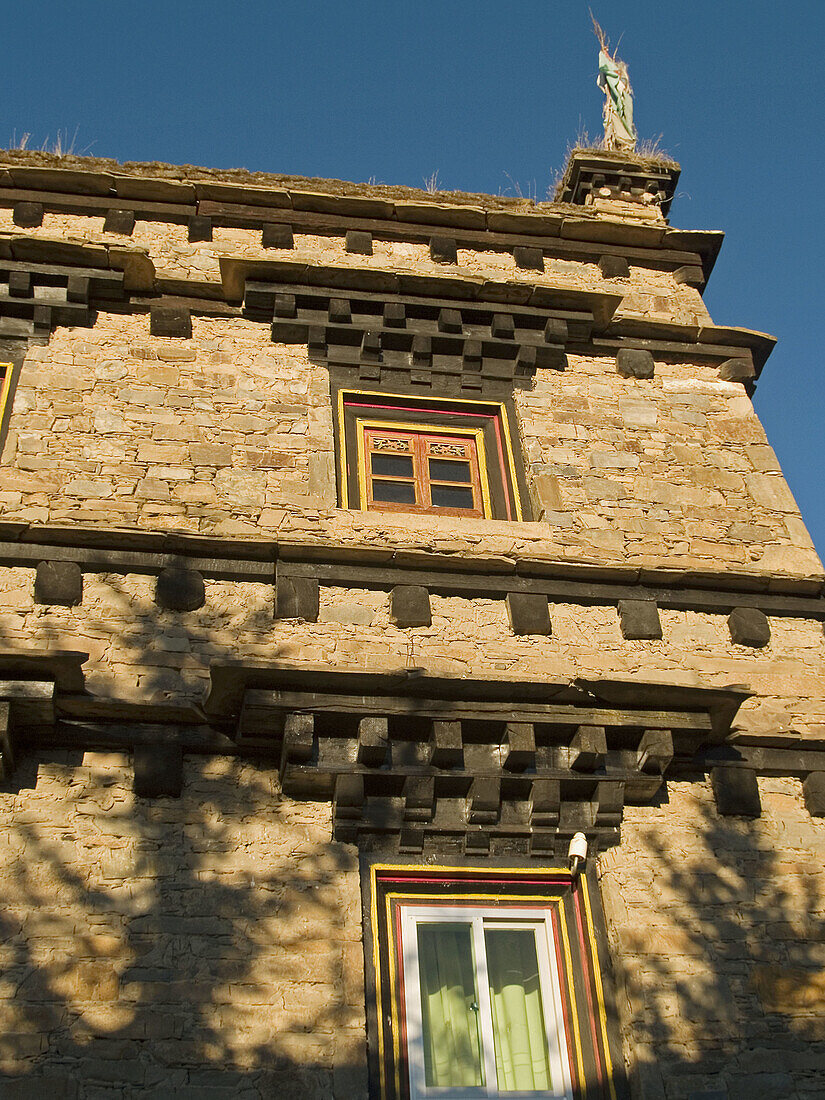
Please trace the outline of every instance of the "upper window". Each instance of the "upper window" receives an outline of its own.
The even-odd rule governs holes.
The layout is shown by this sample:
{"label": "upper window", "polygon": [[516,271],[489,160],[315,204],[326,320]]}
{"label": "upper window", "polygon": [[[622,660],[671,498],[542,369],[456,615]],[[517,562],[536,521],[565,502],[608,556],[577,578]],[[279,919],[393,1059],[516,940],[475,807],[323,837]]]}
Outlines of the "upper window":
{"label": "upper window", "polygon": [[375,421],[359,423],[359,443],[363,442],[364,453],[362,467],[365,475],[361,480],[361,505],[372,510],[441,513],[459,515],[490,516],[490,507],[482,430],[474,428],[464,432],[440,432],[434,427],[406,431],[399,423]]}
{"label": "upper window", "polygon": [[461,401],[436,402],[407,396],[342,390],[337,401],[340,493],[341,506],[379,511],[520,520],[524,518],[509,420],[504,405]]}

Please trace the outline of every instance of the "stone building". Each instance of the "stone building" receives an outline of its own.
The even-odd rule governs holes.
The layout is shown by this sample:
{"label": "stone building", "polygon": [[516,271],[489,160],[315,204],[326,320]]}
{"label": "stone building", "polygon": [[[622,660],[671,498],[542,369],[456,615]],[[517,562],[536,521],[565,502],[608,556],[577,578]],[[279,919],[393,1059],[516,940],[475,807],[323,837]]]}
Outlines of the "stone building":
{"label": "stone building", "polygon": [[[554,203],[12,152],[0,154],[1,564],[0,1096],[16,1097],[395,1098],[543,1096],[613,1100],[825,1097],[825,742],[823,570],[749,398],[773,338],[712,322],[701,296],[723,236],[668,224],[678,165],[576,151]],[[576,833],[588,841],[584,862],[567,859]]]}

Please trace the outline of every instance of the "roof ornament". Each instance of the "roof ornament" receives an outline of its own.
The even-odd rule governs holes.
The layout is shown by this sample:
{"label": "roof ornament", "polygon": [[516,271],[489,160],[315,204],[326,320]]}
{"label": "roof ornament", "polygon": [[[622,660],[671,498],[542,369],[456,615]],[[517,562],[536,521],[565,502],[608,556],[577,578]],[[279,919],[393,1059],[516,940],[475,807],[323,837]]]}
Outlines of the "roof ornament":
{"label": "roof ornament", "polygon": [[622,61],[611,56],[609,42],[599,24],[590,12],[595,34],[600,44],[598,85],[606,95],[603,113],[605,135],[604,140],[604,149],[631,152],[635,151],[637,134],[633,119],[633,97],[627,67]]}

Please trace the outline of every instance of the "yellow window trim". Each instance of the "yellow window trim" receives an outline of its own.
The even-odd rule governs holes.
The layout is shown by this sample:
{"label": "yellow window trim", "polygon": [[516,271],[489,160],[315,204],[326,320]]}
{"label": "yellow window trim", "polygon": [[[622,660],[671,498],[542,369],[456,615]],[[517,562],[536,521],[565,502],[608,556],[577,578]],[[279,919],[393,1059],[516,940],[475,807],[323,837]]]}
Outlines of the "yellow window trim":
{"label": "yellow window trim", "polygon": [[[419,403],[424,407],[424,401],[438,402],[438,398],[422,399],[414,396],[376,391],[341,388],[338,392],[338,435],[339,467],[341,491],[341,507],[345,509],[350,507],[347,471],[347,452],[345,434],[345,403],[344,396],[379,398],[409,401],[414,404]],[[462,399],[449,399],[456,404],[496,409],[502,427],[502,443],[513,492],[513,499],[516,521],[521,522],[523,518],[516,468],[512,450],[509,420],[504,403],[460,398]],[[485,517],[491,514],[488,495],[485,504]],[[362,434],[359,430],[358,435],[359,446],[363,448]],[[410,423],[402,424],[403,430],[410,430]],[[359,487],[363,486],[363,479],[359,476]],[[445,431],[436,425],[434,431]],[[483,477],[486,483],[486,463]],[[363,464],[359,464],[359,472],[363,470]],[[449,428],[450,432],[462,430]],[[358,463],[362,463],[361,455]]]}

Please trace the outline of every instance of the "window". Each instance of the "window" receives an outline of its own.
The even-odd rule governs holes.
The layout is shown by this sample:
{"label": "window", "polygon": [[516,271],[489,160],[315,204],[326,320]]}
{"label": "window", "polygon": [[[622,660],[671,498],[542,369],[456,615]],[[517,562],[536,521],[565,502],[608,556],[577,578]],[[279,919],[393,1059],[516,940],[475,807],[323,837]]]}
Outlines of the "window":
{"label": "window", "polygon": [[521,520],[525,518],[511,432],[511,418],[503,404],[465,401],[432,401],[410,396],[340,390],[337,403],[340,505],[374,511]]}
{"label": "window", "polygon": [[429,1096],[474,1095],[485,1098],[518,1095],[571,1099],[571,1086],[551,924],[548,913],[516,908],[487,909],[409,906],[403,911],[402,928],[405,1009],[411,1100],[423,1100]]}
{"label": "window", "polygon": [[361,422],[359,426],[359,443],[363,442],[364,451],[359,464],[364,473],[361,483],[361,506],[374,510],[483,516],[490,514],[483,436],[481,429],[458,433],[446,433],[425,429],[410,431],[393,422]]}
{"label": "window", "polygon": [[584,874],[574,878],[567,868],[441,867],[374,863],[369,868],[369,913],[365,912],[367,954],[375,990],[367,1005],[371,1063],[371,1096],[383,1100],[539,1100],[623,1100],[628,1096],[607,965],[606,938],[595,881]]}

